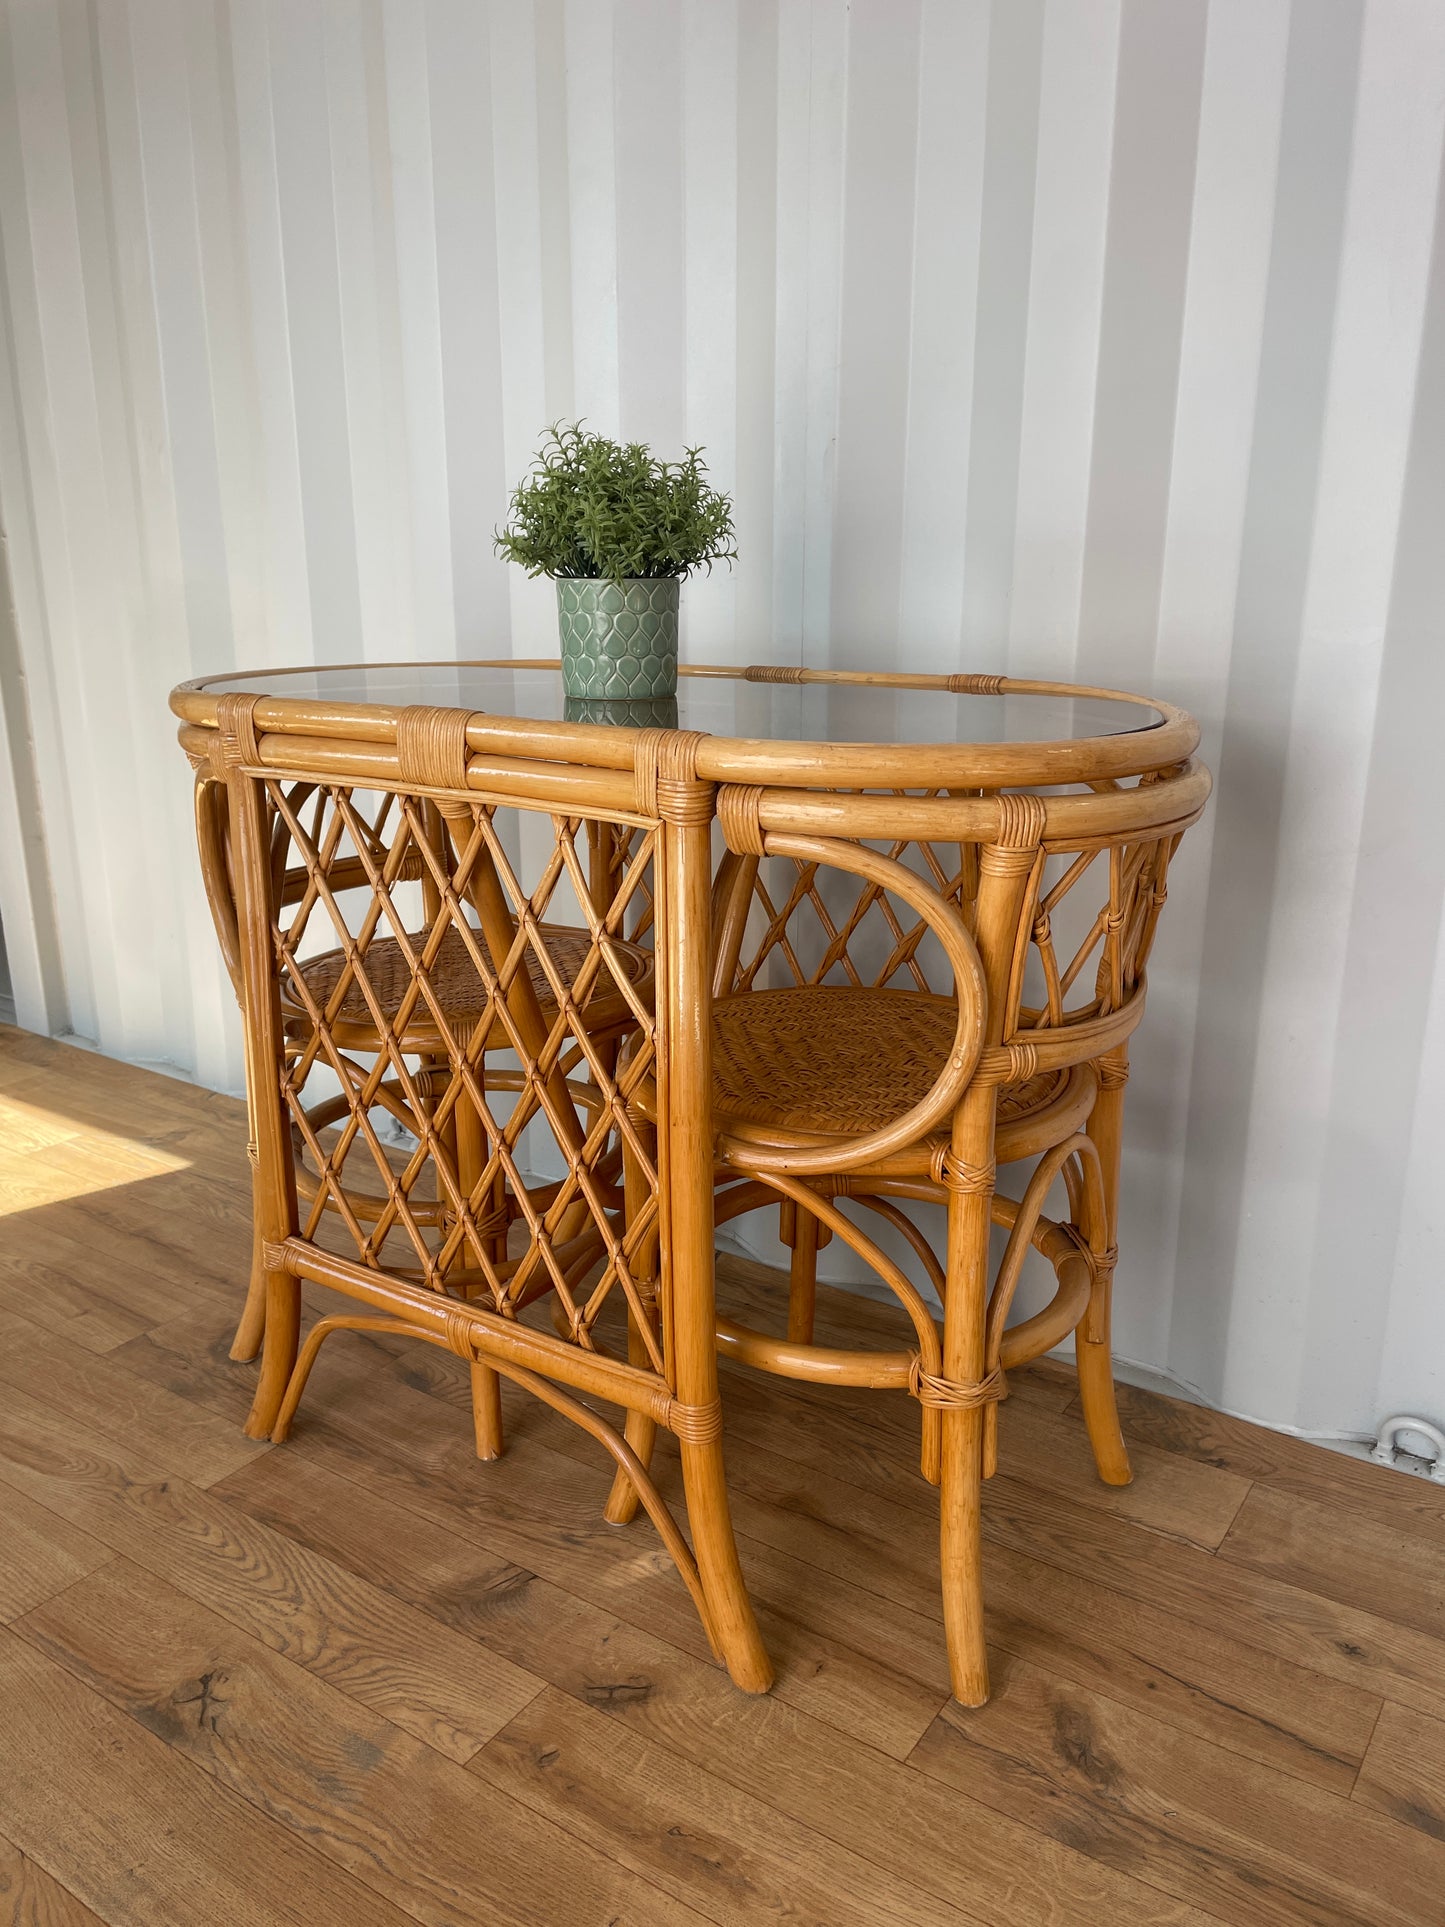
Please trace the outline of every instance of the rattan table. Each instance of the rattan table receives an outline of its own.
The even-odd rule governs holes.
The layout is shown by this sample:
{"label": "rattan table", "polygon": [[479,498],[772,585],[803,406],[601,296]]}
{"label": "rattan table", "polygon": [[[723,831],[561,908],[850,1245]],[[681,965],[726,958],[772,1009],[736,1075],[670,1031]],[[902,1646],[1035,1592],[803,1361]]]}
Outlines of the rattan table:
{"label": "rattan table", "polygon": [[[338,1328],[397,1330],[451,1349],[470,1364],[478,1455],[503,1450],[499,1376],[516,1382],[590,1431],[616,1463],[607,1516],[620,1524],[644,1506],[676,1562],[718,1655],[744,1689],[772,1683],[729,1523],[717,1350],[783,1376],[911,1390],[919,1405],[921,1472],[940,1486],[943,1611],[955,1694],[970,1705],[986,1698],[978,1515],[1010,1369],[1074,1334],[1086,1431],[1102,1478],[1129,1479],[1110,1375],[1109,1324],[1124,1086],[1171,855],[1210,791],[1191,718],[1169,705],[1114,692],[998,678],[687,667],[675,705],[568,705],[554,663],[314,666],[186,683],[170,699],[194,770],[202,874],[244,1021],[255,1209],[255,1265],[233,1356],[263,1355],[248,1432],[285,1438],[318,1348]],[[812,1299],[819,1248],[843,1238],[897,1296],[904,1316],[898,1350],[852,1353],[813,1342]],[[717,1224],[771,1206],[793,1262],[776,1332],[718,1319],[712,1275]],[[658,1427],[678,1438],[690,1540],[670,1514],[648,1470]],[[1007,1320],[1029,1250],[1053,1265],[1053,1300],[1019,1324]],[[301,1281],[331,1288],[349,1303],[300,1337]],[[906,1206],[931,1199],[947,1206],[941,1253]],[[1014,1197],[996,1182],[1000,1165],[1033,1166]],[[993,1226],[1008,1232],[1002,1262],[989,1266]]]}

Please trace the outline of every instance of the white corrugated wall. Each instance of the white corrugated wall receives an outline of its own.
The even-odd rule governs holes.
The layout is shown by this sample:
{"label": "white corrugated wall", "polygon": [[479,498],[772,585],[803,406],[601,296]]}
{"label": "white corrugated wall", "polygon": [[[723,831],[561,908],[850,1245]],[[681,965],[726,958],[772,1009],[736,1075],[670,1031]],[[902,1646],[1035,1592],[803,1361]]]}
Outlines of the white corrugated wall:
{"label": "white corrugated wall", "polygon": [[181,676],[250,664],[546,650],[550,596],[492,557],[490,532],[544,422],[569,415],[671,448],[700,441],[738,500],[740,567],[688,588],[686,649],[697,658],[917,665],[1081,677],[1160,691],[1202,716],[1218,801],[1180,859],[1133,1087],[1119,1348],[1231,1407],[1308,1431],[1370,1432],[1386,1407],[1445,1416],[1445,1295],[1439,1269],[1445,1148],[1445,854],[1436,748],[1445,692],[1445,254],[1439,244],[1445,5],[1420,0],[326,0],[4,0],[0,5],[0,494],[12,597],[0,593],[0,902],[22,1018],[235,1088],[236,1029],[194,872],[186,776],[163,699]]}

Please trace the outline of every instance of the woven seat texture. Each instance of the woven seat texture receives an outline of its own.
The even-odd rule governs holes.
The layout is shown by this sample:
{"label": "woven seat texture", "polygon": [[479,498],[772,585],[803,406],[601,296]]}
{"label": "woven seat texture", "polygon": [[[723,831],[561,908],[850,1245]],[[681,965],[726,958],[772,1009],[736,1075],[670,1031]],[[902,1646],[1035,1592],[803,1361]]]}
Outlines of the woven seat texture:
{"label": "woven seat texture", "polygon": [[[721,1002],[715,1009],[713,1070],[716,1111],[726,1121],[826,1133],[859,1134],[883,1127],[926,1096],[940,1074],[957,1028],[957,1007],[952,999],[913,991],[847,986],[815,986],[752,992]],[[1015,1120],[1051,1101],[1068,1079],[1068,1071],[1047,1071],[1000,1094],[1000,1116]]]}
{"label": "woven seat texture", "polygon": [[[461,934],[453,928],[447,932],[427,975],[450,1024],[464,1028],[479,1021],[486,1005],[486,990]],[[366,950],[362,968],[388,1019],[395,1015],[411,982],[410,969],[398,941],[391,938],[374,940]],[[591,951],[591,937],[585,928],[543,923],[539,932],[559,976],[571,986]],[[313,997],[323,1005],[334,989],[346,964],[344,954],[337,949],[307,960],[299,967]],[[606,967],[596,975],[586,1005],[593,1026],[607,1021],[607,1007],[616,1004],[619,1019],[629,1008]],[[644,988],[653,974],[650,953],[621,942],[613,950],[633,987]],[[539,958],[529,946],[524,965],[545,1016],[555,1014],[556,1002]],[[352,1026],[371,1026],[371,1016],[360,985],[354,980],[343,997],[339,1020]],[[424,1028],[430,1021],[425,1006],[419,1004],[413,1021]],[[409,937],[410,945],[419,953],[425,941],[423,933]]]}

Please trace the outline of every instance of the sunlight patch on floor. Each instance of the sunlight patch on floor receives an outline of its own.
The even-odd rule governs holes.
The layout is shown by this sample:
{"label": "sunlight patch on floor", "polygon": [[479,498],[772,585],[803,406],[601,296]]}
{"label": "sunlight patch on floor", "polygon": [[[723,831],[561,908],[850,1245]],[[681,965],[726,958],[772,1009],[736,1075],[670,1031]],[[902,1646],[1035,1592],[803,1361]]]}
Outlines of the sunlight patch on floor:
{"label": "sunlight patch on floor", "polygon": [[190,1169],[190,1159],[11,1095],[0,1100],[0,1216],[61,1202],[144,1179]]}

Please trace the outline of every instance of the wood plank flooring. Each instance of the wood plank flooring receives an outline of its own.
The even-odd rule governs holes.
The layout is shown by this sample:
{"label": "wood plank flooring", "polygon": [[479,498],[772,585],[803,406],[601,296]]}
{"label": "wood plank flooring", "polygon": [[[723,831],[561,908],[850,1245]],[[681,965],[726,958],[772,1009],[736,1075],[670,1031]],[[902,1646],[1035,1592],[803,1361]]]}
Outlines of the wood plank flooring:
{"label": "wood plank flooring", "polygon": [[[724,1369],[730,1478],[744,1563],[780,1676],[772,1696],[740,1696],[713,1664],[685,1593],[647,1525],[610,1529],[600,1517],[610,1471],[592,1440],[523,1396],[507,1394],[508,1453],[498,1465],[475,1460],[460,1361],[408,1342],[342,1336],[324,1352],[290,1444],[270,1449],[240,1436],[254,1371],[226,1357],[250,1249],[242,1105],[0,1027],[0,1927],[381,1927],[395,1923],[618,1927],[786,1921],[798,1927],[1286,1927],[1445,1927],[1445,1490],[1128,1387],[1121,1396],[1137,1481],[1118,1492],[1093,1479],[1069,1372],[1047,1365],[1015,1376],[984,1516],[994,1699],[973,1712],[948,1700],[937,1591],[935,1499],[916,1473],[916,1413],[902,1395],[815,1391]],[[876,1304],[824,1291],[822,1327],[832,1342],[875,1345],[896,1326]],[[774,1275],[725,1259],[721,1289],[755,1316],[777,1314]],[[662,1451],[659,1481],[678,1497],[676,1455]]]}

